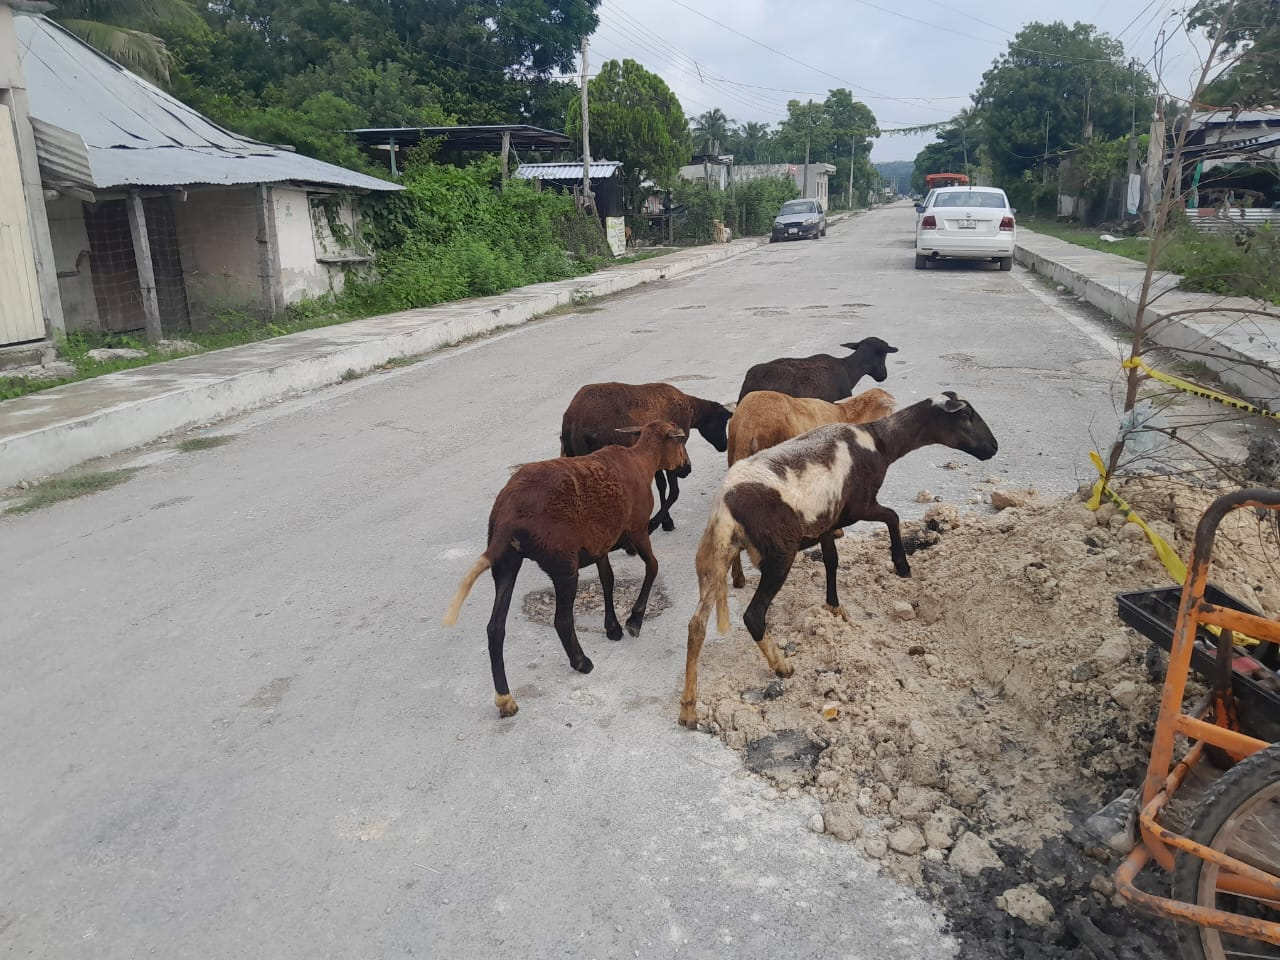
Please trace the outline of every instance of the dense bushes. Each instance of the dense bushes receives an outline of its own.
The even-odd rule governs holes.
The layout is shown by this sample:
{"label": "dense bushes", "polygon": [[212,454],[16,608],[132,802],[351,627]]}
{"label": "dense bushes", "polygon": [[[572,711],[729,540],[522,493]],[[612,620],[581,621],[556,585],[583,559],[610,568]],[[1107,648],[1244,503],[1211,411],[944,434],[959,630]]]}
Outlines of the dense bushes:
{"label": "dense bushes", "polygon": [[365,209],[366,234],[377,254],[377,277],[352,278],[337,303],[340,310],[362,315],[403,310],[466,297],[491,295],[521,285],[566,278],[592,269],[608,251],[598,222],[580,213],[569,196],[535,190],[524,181],[512,181],[499,191],[497,162],[490,158],[464,168],[421,162],[406,171],[403,192],[370,202]]}
{"label": "dense bushes", "polygon": [[774,218],[782,204],[798,195],[794,182],[787,178],[765,178],[737,185],[732,192],[706,188],[702,184],[681,183],[674,189],[673,204],[677,209],[674,238],[678,244],[703,244],[713,241],[713,220],[720,220],[738,236],[764,235],[770,232]]}
{"label": "dense bushes", "polygon": [[1159,268],[1183,275],[1181,289],[1235,296],[1248,296],[1280,303],[1280,236],[1268,224],[1238,238],[1229,234],[1201,234],[1183,219],[1175,225],[1160,252]]}

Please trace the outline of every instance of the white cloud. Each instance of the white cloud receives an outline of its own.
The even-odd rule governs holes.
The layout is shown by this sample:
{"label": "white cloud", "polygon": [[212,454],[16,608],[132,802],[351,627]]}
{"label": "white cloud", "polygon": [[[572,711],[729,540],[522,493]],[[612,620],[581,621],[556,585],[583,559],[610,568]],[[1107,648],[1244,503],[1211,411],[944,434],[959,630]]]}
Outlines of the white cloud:
{"label": "white cloud", "polygon": [[[787,99],[822,99],[830,88],[845,86],[873,109],[883,129],[943,121],[968,103],[984,72],[1021,26],[1030,21],[1085,20],[1113,36],[1121,33],[1128,53],[1144,62],[1152,57],[1161,25],[1168,28],[1163,60],[1165,84],[1173,95],[1187,95],[1202,39],[1193,44],[1181,29],[1180,15],[1161,0],[1085,1],[1077,7],[1050,0],[991,0],[980,7],[981,21],[956,8],[959,0],[816,0],[796,5],[779,0],[605,0],[599,9],[602,25],[591,40],[592,73],[606,59],[632,58],[665,78],[690,116],[717,106],[737,122],[752,120],[776,123],[785,116]],[[875,160],[912,159],[932,136],[882,136],[872,151]]]}

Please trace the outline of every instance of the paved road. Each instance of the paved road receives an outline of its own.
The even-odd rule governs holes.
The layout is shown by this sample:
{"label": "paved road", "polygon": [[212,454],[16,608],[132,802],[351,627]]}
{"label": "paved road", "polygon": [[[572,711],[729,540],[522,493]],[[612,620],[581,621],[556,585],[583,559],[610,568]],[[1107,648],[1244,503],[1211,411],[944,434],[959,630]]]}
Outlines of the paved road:
{"label": "paved road", "polygon": [[[235,442],[200,454],[147,453],[136,479],[106,493],[0,523],[0,731],[0,954],[39,957],[361,958],[386,957],[727,957],[943,958],[954,955],[939,915],[842,844],[806,830],[812,803],[773,796],[715,739],[676,727],[684,626],[693,604],[692,552],[721,463],[699,439],[689,444],[696,470],[674,512],[679,529],[656,540],[672,610],[646,624],[642,637],[611,644],[597,622],[580,628],[597,670],[586,678],[569,670],[553,631],[513,615],[506,661],[522,710],[513,721],[497,721],[482,636],[492,594],[486,577],[475,589],[457,628],[445,632],[439,620],[460,576],[482,548],[487,508],[514,464],[555,454],[560,412],[583,381],[671,379],[700,394],[731,400],[749,363],[777,355],[809,354],[873,333],[902,347],[886,384],[903,404],[953,387],[975,403],[1002,442],[997,460],[944,471],[950,450],[920,451],[896,466],[884,499],[911,515],[920,487],[962,503],[988,473],[1055,491],[1075,487],[1090,436],[1114,429],[1100,332],[1065,312],[1026,275],[965,266],[913,272],[910,208],[896,207],[833,228],[824,241],[766,247],[719,268],[487,340],[222,426]],[[549,585],[527,565],[517,594]],[[638,560],[615,561],[620,578],[639,575]]]}

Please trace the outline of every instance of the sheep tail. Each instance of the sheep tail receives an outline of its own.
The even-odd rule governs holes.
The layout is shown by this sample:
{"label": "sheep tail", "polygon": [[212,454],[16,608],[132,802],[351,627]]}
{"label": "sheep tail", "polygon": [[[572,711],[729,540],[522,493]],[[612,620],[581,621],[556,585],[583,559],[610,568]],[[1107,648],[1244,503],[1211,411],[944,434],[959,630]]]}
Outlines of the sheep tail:
{"label": "sheep tail", "polygon": [[736,522],[723,506],[722,498],[717,494],[708,525],[699,544],[696,561],[701,597],[702,616],[709,614],[710,601],[715,604],[718,633],[727,633],[730,627],[728,601],[728,573],[732,557],[736,549]]}
{"label": "sheep tail", "polygon": [[492,566],[491,561],[486,555],[482,555],[463,578],[455,595],[444,617],[443,622],[445,626],[451,626],[456,623],[461,607],[478,577]]}

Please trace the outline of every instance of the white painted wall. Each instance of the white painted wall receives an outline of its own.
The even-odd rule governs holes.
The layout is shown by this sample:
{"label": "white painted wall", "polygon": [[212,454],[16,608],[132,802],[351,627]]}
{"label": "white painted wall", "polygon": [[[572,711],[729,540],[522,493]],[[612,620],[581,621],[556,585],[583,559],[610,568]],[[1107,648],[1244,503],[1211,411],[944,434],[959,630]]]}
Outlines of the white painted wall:
{"label": "white painted wall", "polygon": [[67,332],[98,329],[101,324],[94,292],[89,242],[85,226],[83,201],[73,197],[60,196],[45,203],[51,236],[54,259]]}
{"label": "white painted wall", "polygon": [[179,194],[172,202],[192,322],[198,323],[223,310],[236,309],[258,312],[262,309],[263,294],[259,271],[255,187],[224,190],[190,191],[183,200]]}
{"label": "white painted wall", "polygon": [[[345,277],[343,262],[349,262],[350,251],[342,250],[332,237],[322,211],[313,211],[309,196],[304,190],[275,186],[272,192],[274,205],[282,287],[286,304],[342,290]],[[338,215],[346,227],[354,229],[354,210],[345,202]]]}

